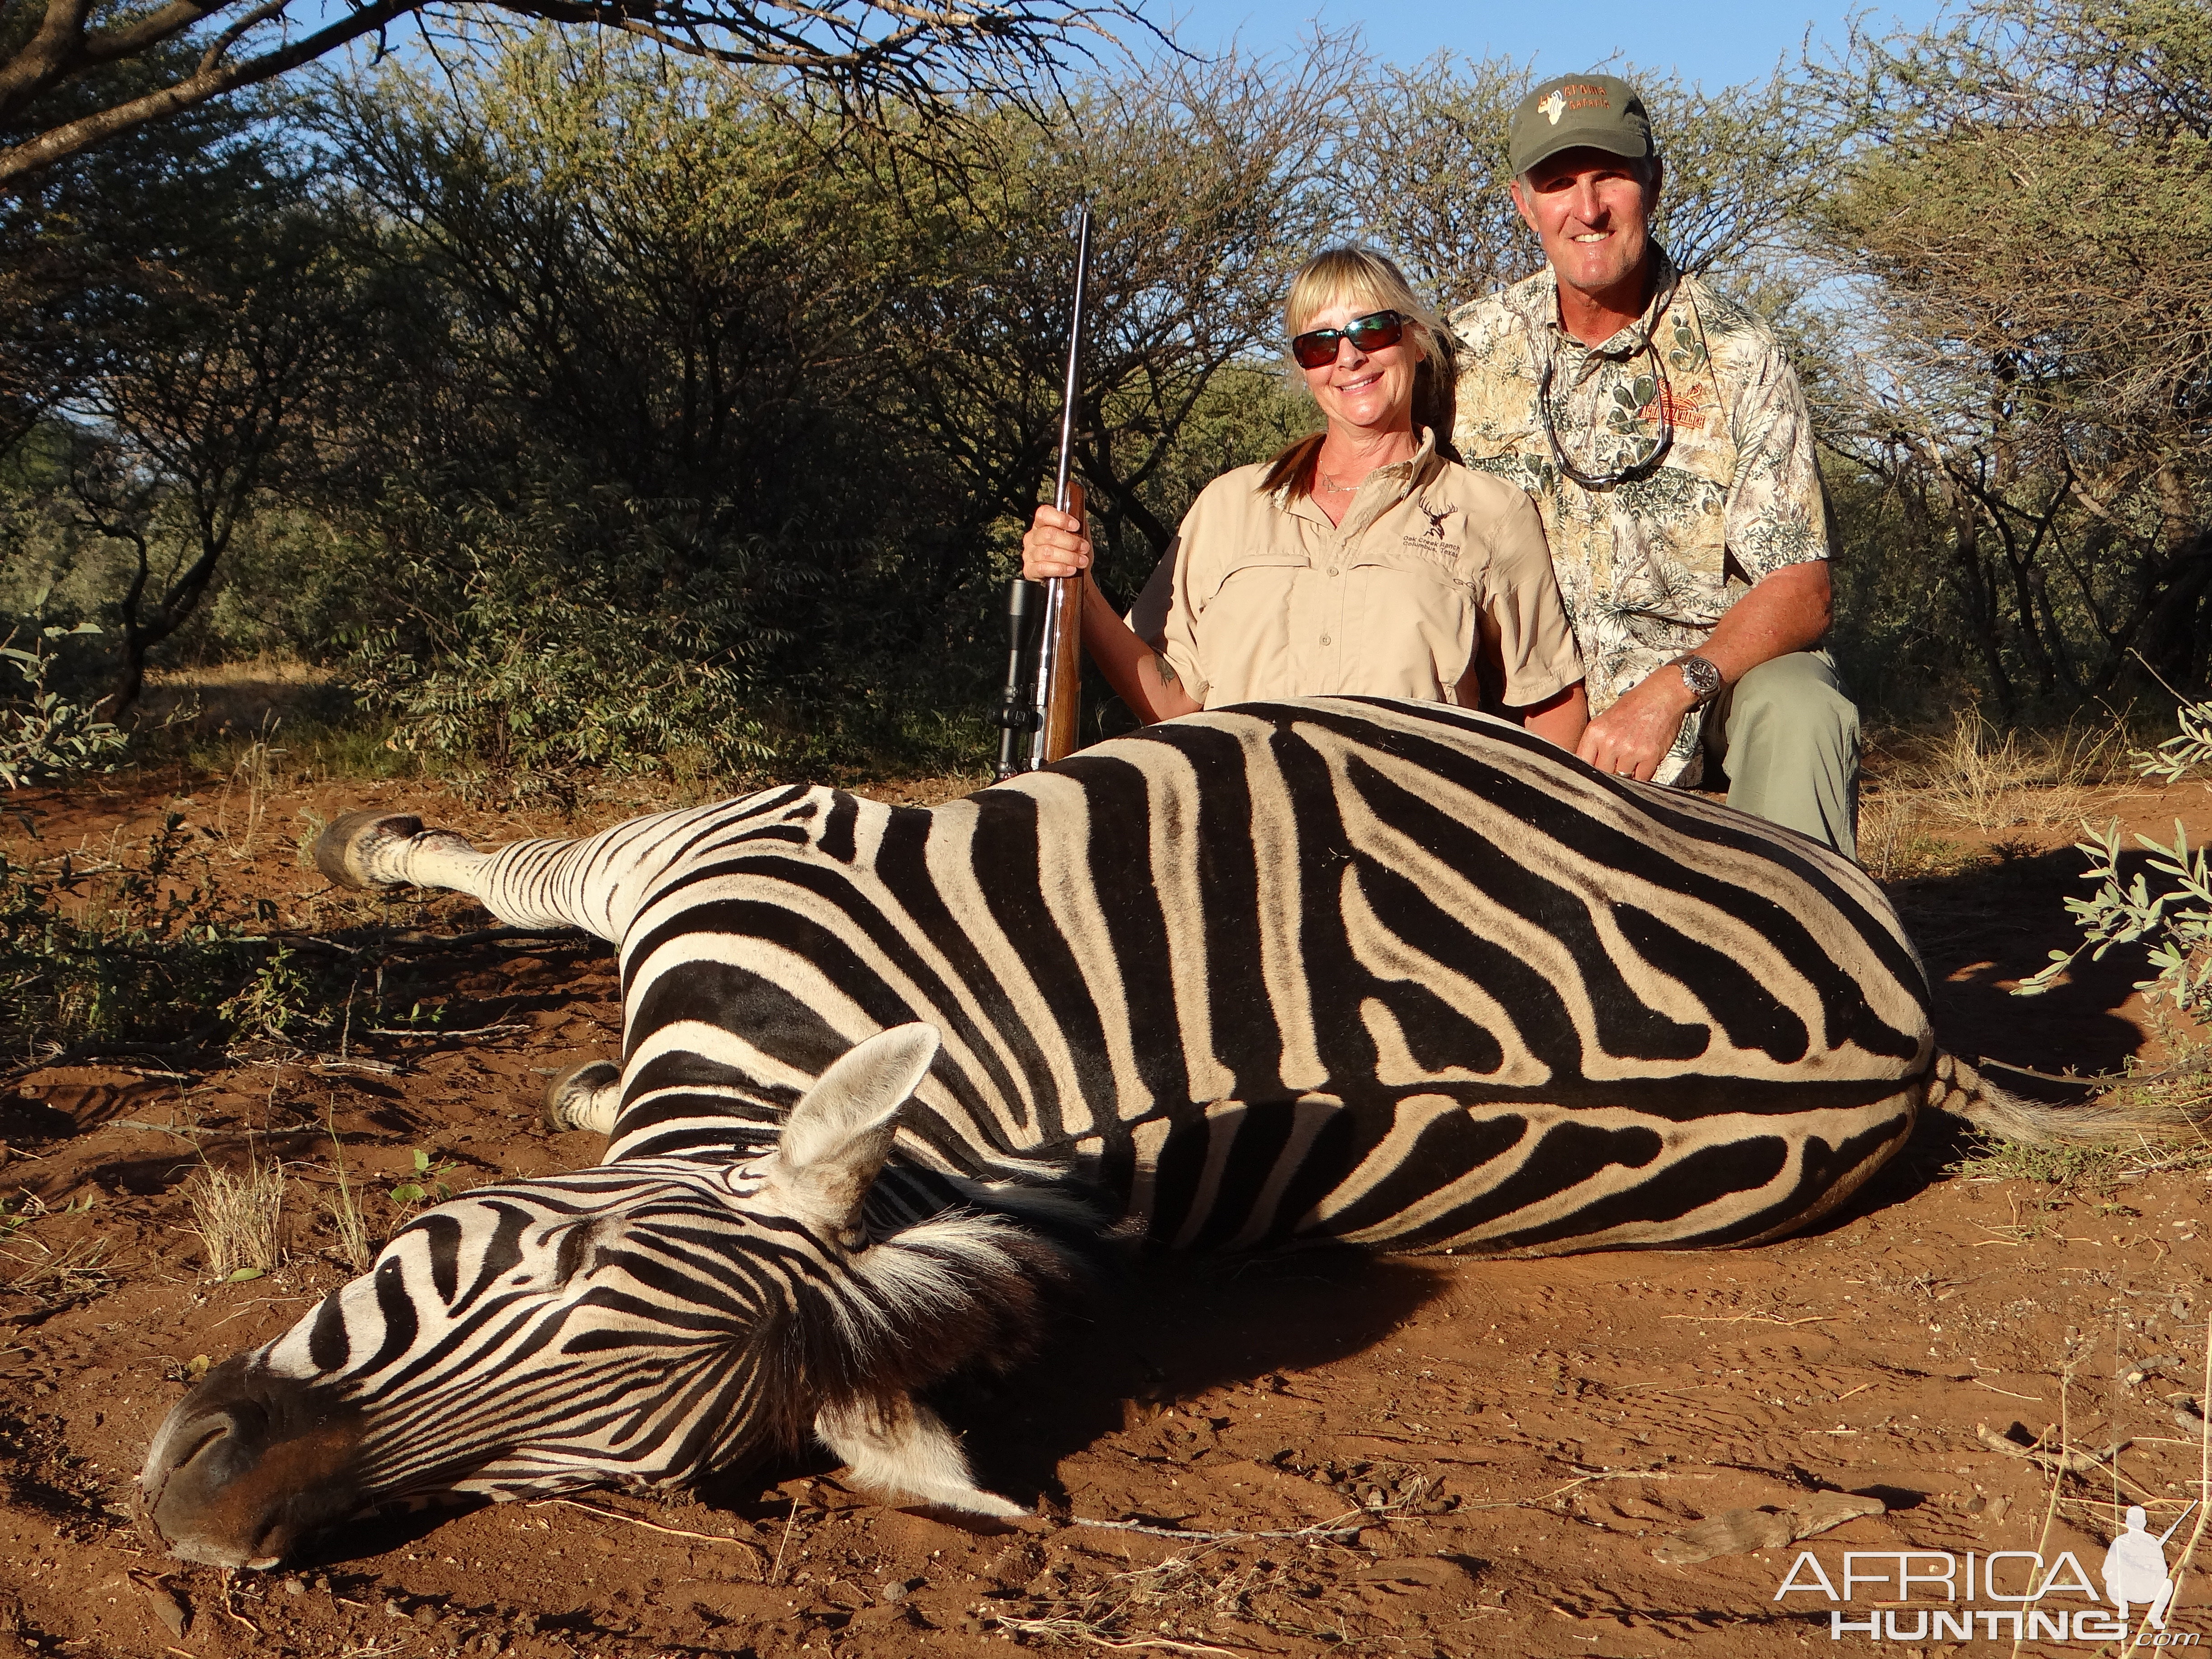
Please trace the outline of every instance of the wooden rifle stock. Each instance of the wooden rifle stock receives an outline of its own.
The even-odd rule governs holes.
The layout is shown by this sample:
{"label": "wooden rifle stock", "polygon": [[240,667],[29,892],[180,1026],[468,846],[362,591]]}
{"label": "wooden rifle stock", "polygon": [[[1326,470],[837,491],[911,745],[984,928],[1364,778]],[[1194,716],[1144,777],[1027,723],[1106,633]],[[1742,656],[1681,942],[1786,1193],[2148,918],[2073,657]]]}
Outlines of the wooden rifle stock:
{"label": "wooden rifle stock", "polygon": [[1079,574],[1051,580],[1040,684],[1043,723],[1037,738],[1042,765],[1065,758],[1078,747],[1082,654],[1080,641],[1085,576]]}

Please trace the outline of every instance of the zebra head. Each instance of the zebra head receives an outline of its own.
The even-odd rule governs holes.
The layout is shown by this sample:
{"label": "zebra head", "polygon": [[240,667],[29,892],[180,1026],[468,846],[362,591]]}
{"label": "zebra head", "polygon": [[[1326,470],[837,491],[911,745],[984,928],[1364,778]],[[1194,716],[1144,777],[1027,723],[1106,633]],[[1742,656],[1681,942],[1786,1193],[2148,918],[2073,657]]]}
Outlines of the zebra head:
{"label": "zebra head", "polygon": [[377,1505],[450,1494],[514,1499],[594,1485],[681,1486],[755,1452],[794,1445],[809,1426],[871,1486],[938,1507],[1003,1518],[1020,1507],[976,1487],[957,1441],[913,1391],[975,1361],[1003,1365],[1030,1349],[1049,1293],[1070,1279],[1073,1261],[1041,1233],[1005,1215],[954,1207],[890,1231],[866,1203],[893,1151],[894,1117],[927,1073],[939,1045],[933,1027],[908,1024],[867,1039],[836,1062],[793,1109],[778,1139],[719,1164],[663,1158],[478,1188],[410,1221],[372,1266],[279,1339],[225,1360],[173,1410],[153,1441],[140,1480],[145,1514],[164,1544],[187,1561],[269,1568],[313,1532]]}

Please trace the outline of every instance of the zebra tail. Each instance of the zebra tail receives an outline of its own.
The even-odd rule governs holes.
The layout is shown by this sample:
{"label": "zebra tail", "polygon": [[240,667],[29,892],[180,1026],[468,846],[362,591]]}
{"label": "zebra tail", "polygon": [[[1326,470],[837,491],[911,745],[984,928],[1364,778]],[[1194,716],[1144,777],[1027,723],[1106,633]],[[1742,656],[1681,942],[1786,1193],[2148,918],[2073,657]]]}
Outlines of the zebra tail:
{"label": "zebra tail", "polygon": [[2204,1104],[2191,1109],[2148,1100],[2137,1093],[2123,1099],[2107,1097],[2071,1105],[2054,1105],[2021,1098],[1988,1082],[1972,1066],[1952,1054],[1939,1052],[1926,1080],[1926,1107],[1962,1119],[1996,1138],[2027,1145],[2089,1146],[2164,1138],[2201,1129],[2209,1111]]}

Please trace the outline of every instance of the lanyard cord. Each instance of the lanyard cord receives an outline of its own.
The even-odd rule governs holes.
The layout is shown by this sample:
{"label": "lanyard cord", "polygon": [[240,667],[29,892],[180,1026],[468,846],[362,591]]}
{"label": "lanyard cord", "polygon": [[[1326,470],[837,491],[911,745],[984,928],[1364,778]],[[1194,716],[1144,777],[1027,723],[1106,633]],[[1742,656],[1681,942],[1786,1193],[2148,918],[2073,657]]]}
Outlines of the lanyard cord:
{"label": "lanyard cord", "polygon": [[1568,459],[1558,434],[1552,412],[1551,394],[1559,351],[1555,339],[1547,349],[1538,389],[1538,415],[1559,471],[1584,489],[1598,492],[1654,471],[1670,449],[1674,434],[1672,410],[1671,383],[1665,368],[1664,356],[1656,344],[1656,330],[1672,302],[1680,283],[1676,274],[1654,308],[1642,345],[1650,356],[1658,388],[1659,428],[1649,450],[1634,462],[1600,475],[1584,472]]}

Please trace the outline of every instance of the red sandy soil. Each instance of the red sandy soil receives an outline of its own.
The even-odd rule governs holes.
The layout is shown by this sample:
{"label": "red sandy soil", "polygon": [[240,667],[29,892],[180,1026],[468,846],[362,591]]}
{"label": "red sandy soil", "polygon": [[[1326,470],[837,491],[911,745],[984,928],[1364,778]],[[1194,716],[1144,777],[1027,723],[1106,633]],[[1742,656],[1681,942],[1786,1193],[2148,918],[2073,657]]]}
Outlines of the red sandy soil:
{"label": "red sandy soil", "polygon": [[[545,1076],[618,1045],[617,990],[607,948],[567,939],[419,952],[386,988],[385,1006],[441,1007],[441,1034],[389,1036],[362,1029],[210,1060],[50,1065],[0,1085],[0,1194],[19,1221],[0,1253],[0,1655],[969,1655],[1021,1645],[1182,1654],[1761,1655],[1836,1650],[1825,1597],[1776,1591],[1802,1548],[1840,1586],[1844,1552],[2073,1551],[2094,1583],[2122,1503],[2145,1502],[2160,1532],[2197,1491],[2202,1449],[2165,1396],[2205,1392],[2208,1264],[2202,1170],[2063,1185],[1958,1174],[1962,1142],[1934,1122],[1847,1212],[1807,1237],[1737,1253],[1613,1255],[1540,1262],[1297,1258],[1141,1261],[1018,1377],[955,1388],[943,1401],[988,1484],[1079,1517],[1230,1536],[1196,1539],[1052,1522],[988,1536],[880,1506],[840,1484],[828,1462],[740,1472],[669,1503],[614,1495],[356,1523],[288,1571],[231,1576],[168,1560],[133,1524],[132,1480],[152,1431],[205,1362],[277,1334],[345,1276],[322,1205],[335,1191],[328,1119],[378,1229],[422,1150],[454,1186],[589,1164],[599,1143],[537,1126]],[[2081,868],[2062,834],[2033,832],[1951,876],[1899,884],[1896,895],[1927,956],[1947,1046],[2044,1070],[2106,1071],[2148,1049],[2130,987],[2141,963],[2111,963],[2031,1003],[2005,991],[2071,936],[2061,904]],[[185,814],[227,888],[272,899],[287,927],[354,926],[376,906],[330,892],[296,852],[312,823],[351,805],[405,806],[485,842],[591,827],[626,810],[610,803],[577,820],[475,806],[437,784],[302,785],[264,794],[173,771],[64,795],[21,791],[7,804],[52,849],[140,842],[167,809]],[[289,1261],[259,1280],[209,1284],[180,1188],[202,1158],[235,1167],[250,1148],[287,1163]],[[2118,1457],[2060,1482],[1978,1436],[2015,1425]],[[2100,797],[2135,827],[2212,823],[2212,799],[2194,787]],[[1654,1553],[1697,1522],[1734,1510],[1741,1552],[1671,1563]],[[1790,1547],[1790,1524],[1839,1492],[1873,1496],[1883,1507]],[[450,935],[485,925],[482,911],[448,898],[392,908],[391,919]],[[2181,1585],[2175,1627],[2212,1626],[2212,1578]],[[1977,1635],[1920,1649],[1991,1654],[2013,1644]],[[1847,1613],[1859,1623],[1883,1588],[1860,1583]],[[2094,1639],[2024,1650],[2090,1654]],[[2061,1590],[2045,1609],[2091,1605]]]}

